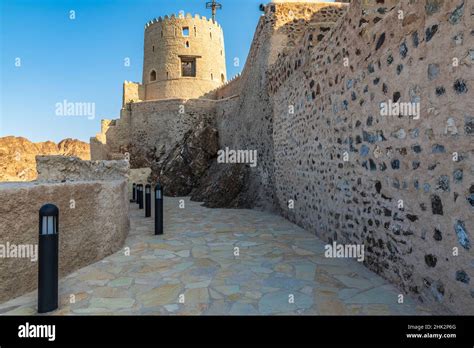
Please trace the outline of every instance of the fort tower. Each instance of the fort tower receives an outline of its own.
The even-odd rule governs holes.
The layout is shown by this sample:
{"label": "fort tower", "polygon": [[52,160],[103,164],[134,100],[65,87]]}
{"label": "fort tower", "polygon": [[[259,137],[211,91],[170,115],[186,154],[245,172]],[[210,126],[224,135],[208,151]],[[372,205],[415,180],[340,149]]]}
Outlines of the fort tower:
{"label": "fort tower", "polygon": [[188,14],[154,19],[146,24],[144,39],[144,58],[142,83],[144,90],[143,100],[178,98],[190,99],[202,97],[223,84],[227,80],[226,73],[223,29],[217,22],[198,15],[192,16]]}

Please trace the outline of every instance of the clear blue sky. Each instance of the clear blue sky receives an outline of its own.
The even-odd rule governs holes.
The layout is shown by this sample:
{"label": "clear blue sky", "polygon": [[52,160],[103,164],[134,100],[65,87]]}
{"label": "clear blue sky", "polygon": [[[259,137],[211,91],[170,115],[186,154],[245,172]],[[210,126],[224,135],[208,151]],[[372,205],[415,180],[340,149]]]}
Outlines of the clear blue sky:
{"label": "clear blue sky", "polygon": [[[0,136],[12,135],[25,137],[33,141],[53,140],[57,142],[65,138],[76,138],[88,142],[90,137],[100,131],[100,118],[118,118],[121,104],[123,80],[142,81],[143,35],[145,23],[152,18],[182,11],[209,16],[211,11],[205,9],[205,0],[0,0],[0,63],[1,67],[0,84]],[[224,9],[218,12],[217,19],[224,29],[228,76],[232,77],[243,68],[258,19],[261,14],[258,7],[262,0],[220,0]],[[56,103],[66,100],[72,102],[95,102],[95,120],[83,116],[56,116]],[[233,64],[234,57],[239,57],[241,64],[237,69]],[[69,10],[75,10],[76,20],[69,20]],[[130,57],[131,67],[125,67],[123,60]],[[21,67],[15,67],[16,58],[21,58]]]}

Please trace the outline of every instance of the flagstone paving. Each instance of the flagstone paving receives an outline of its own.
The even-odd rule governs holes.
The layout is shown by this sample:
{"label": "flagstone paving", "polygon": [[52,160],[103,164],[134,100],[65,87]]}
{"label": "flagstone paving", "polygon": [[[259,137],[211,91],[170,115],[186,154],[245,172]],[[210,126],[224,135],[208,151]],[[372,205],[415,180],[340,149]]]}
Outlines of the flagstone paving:
{"label": "flagstone paving", "polygon": [[[404,304],[397,303],[400,291],[353,259],[324,258],[324,243],[313,235],[279,216],[254,210],[208,209],[186,199],[184,209],[178,208],[180,198],[165,198],[165,234],[159,237],[153,234],[154,222],[153,218],[144,218],[144,210],[138,210],[135,204],[131,205],[131,231],[122,250],[96,263],[79,270],[60,280],[60,309],[51,313],[57,315],[82,314],[115,315],[136,314],[159,315],[217,315],[221,314],[242,315],[377,315],[394,314],[407,315],[432,313],[408,296],[404,296]],[[37,293],[35,291],[0,305],[0,314],[36,314]],[[130,254],[126,255],[126,247],[130,248]]]}

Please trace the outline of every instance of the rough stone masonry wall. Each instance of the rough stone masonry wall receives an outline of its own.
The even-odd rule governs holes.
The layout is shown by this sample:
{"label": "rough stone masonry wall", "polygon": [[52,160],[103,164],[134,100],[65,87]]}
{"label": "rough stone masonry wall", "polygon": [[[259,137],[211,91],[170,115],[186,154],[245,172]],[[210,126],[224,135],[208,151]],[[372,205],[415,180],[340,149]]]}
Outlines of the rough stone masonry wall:
{"label": "rough stone masonry wall", "polygon": [[100,180],[123,180],[128,177],[129,170],[129,166],[128,162],[124,160],[120,161],[84,161],[76,157],[62,156],[36,156],[36,166],[38,173],[37,181],[44,182],[84,181],[89,180],[93,181]]}
{"label": "rough stone masonry wall", "polygon": [[[122,247],[129,230],[127,181],[125,177],[116,177],[111,180],[70,181],[62,183],[54,182],[0,183],[0,244],[6,246],[8,242],[12,245],[38,244],[38,212],[43,204],[54,203],[59,209],[59,272],[61,277],[104,258]],[[19,296],[37,287],[38,263],[25,258],[2,258],[0,264],[0,302]]]}
{"label": "rough stone masonry wall", "polygon": [[273,185],[272,181],[273,173],[273,157],[271,133],[272,116],[269,99],[265,83],[264,67],[267,63],[270,49],[268,41],[270,37],[270,27],[265,25],[263,16],[259,22],[245,66],[239,81],[240,85],[245,87],[241,88],[239,98],[225,99],[217,103],[216,112],[216,120],[219,137],[219,144],[221,149],[228,147],[235,150],[257,150],[258,156],[258,166],[250,169],[250,173],[247,190],[248,194],[247,200],[252,202],[252,206],[260,206],[266,208],[273,209]]}
{"label": "rough stone masonry wall", "polygon": [[232,79],[228,81],[222,86],[216,90],[216,99],[222,99],[232,97],[240,94],[242,85],[240,81],[240,75],[235,75]]}
{"label": "rough stone masonry wall", "polygon": [[239,86],[233,85],[232,89],[239,92],[239,98],[225,99],[217,103],[216,117],[221,150],[226,147],[237,150],[257,150],[258,158],[258,165],[254,168],[250,168],[247,191],[246,206],[253,206],[258,208],[275,209],[274,180],[273,168],[275,159],[273,149],[273,113],[267,87],[268,79],[265,73],[271,64],[277,59],[279,55],[294,48],[295,43],[299,41],[306,23],[333,23],[343,14],[345,5],[330,3],[312,3],[286,4],[269,4],[257,27],[244,70],[238,81]]}
{"label": "rough stone masonry wall", "polygon": [[107,119],[101,120],[101,132],[90,138],[90,144],[91,160],[108,160],[115,159],[118,154],[122,154],[127,151],[130,141],[130,135],[131,131],[130,127],[131,107],[131,102],[121,109],[120,114],[120,118],[115,120],[109,120]]}
{"label": "rough stone masonry wall", "polygon": [[[473,87],[474,32],[473,27],[474,3],[467,0],[436,0],[414,1],[404,0],[394,7],[379,0],[374,8],[362,8],[360,2],[353,2],[348,13],[317,46],[309,45],[309,32],[305,36],[299,48],[269,69],[274,116],[273,130],[276,192],[280,207],[288,218],[329,242],[364,244],[367,251],[364,264],[407,292],[416,295],[422,300],[437,303],[454,313],[474,314],[474,276],[472,240],[474,232],[474,108]],[[381,116],[379,103],[390,100],[405,102],[421,102],[421,116],[418,121],[410,117]],[[295,200],[295,209],[288,209],[289,199]],[[349,58],[349,67],[344,67],[343,58]],[[459,66],[453,66],[453,58],[458,58]],[[453,247],[460,251],[458,256],[453,256]],[[453,162],[453,153],[458,153],[458,160]],[[399,19],[399,10],[403,11],[404,19]],[[290,106],[294,106],[294,115],[289,112]],[[344,161],[344,153],[349,154],[348,161]]]}
{"label": "rough stone masonry wall", "polygon": [[184,135],[190,130],[194,129],[200,121],[207,121],[212,123],[215,117],[215,100],[199,99],[186,100],[182,99],[174,99],[172,100],[165,100],[136,103],[131,104],[131,126],[130,145],[129,149],[132,168],[150,167],[153,161],[157,161],[168,151],[174,148],[176,144],[182,141]]}
{"label": "rough stone masonry wall", "polygon": [[338,2],[326,2],[322,1],[316,2],[286,2],[267,5],[266,18],[272,25],[274,29],[271,36],[271,44],[274,48],[269,61],[269,65],[273,64],[277,58],[293,52],[295,48],[300,48],[299,45],[303,37],[308,34],[314,37],[311,44],[316,44],[321,41],[347,9],[347,4],[343,4]]}
{"label": "rough stone masonry wall", "polygon": [[91,160],[107,160],[119,158],[128,152],[130,156],[130,164],[132,168],[150,167],[156,161],[183,139],[185,133],[195,128],[198,123],[202,121],[213,123],[215,118],[215,100],[207,99],[165,99],[167,100],[145,101],[127,104],[122,108],[120,119],[111,121],[103,119],[101,133],[91,139]]}

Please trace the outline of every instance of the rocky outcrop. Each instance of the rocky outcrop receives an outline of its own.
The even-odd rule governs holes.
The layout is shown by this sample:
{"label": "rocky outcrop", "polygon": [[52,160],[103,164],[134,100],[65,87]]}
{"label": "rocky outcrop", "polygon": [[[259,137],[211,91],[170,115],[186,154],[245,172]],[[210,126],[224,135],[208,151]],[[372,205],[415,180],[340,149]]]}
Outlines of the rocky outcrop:
{"label": "rocky outcrop", "polygon": [[194,201],[204,202],[204,206],[212,208],[252,208],[255,200],[249,199],[249,196],[256,196],[256,192],[249,190],[249,168],[243,164],[222,164],[215,161],[209,169],[206,175],[202,177],[197,188],[192,191],[191,200]]}
{"label": "rocky outcrop", "polygon": [[75,156],[85,160],[90,160],[90,153],[89,144],[75,139],[67,139],[63,140],[57,144],[50,141],[34,143],[25,138],[21,137],[8,136],[0,138],[0,181],[28,181],[35,180],[37,176],[35,156],[40,155],[54,155]]}
{"label": "rocky outcrop", "polygon": [[75,139],[68,138],[64,139],[57,144],[57,147],[59,151],[58,155],[71,156],[78,157],[83,160],[90,160],[90,149],[89,144]]}
{"label": "rocky outcrop", "polygon": [[206,122],[201,122],[192,130],[187,132],[183,137],[183,141],[177,144],[157,162],[152,165],[152,182],[159,181],[164,187],[164,194],[172,196],[185,196],[190,194],[192,189],[196,187],[211,164],[211,160],[217,156],[218,146],[218,134],[216,129]]}

